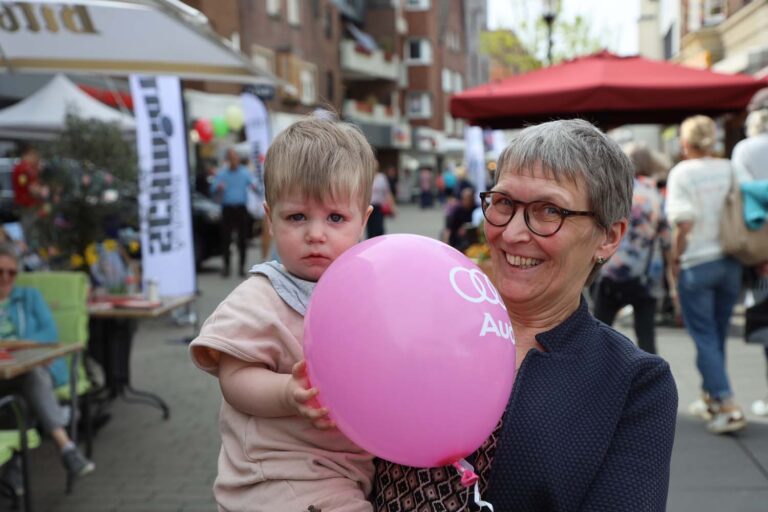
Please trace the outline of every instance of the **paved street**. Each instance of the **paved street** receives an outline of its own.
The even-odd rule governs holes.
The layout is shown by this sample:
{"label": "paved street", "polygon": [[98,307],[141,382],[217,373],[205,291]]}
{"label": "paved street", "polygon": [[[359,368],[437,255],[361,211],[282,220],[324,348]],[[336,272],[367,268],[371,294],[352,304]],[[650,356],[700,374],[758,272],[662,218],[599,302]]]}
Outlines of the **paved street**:
{"label": "paved street", "polygon": [[[178,340],[191,332],[191,327],[174,327],[167,319],[142,323],[136,336],[132,357],[133,383],[137,387],[158,392],[171,406],[171,418],[164,422],[159,411],[145,405],[116,401],[111,408],[112,420],[100,431],[95,443],[94,456],[97,472],[77,483],[73,495],[64,495],[64,473],[50,439],[32,453],[32,481],[35,510],[60,512],[215,511],[210,488],[215,475],[218,450],[217,415],[220,397],[217,381],[194,368],[187,354],[187,346]],[[659,332],[660,354],[670,362],[678,385],[681,411],[676,439],[668,510],[678,512],[767,511],[768,507],[768,419],[749,417],[751,424],[740,435],[716,437],[705,432],[703,424],[685,415],[685,407],[696,397],[699,381],[695,368],[692,342],[682,329],[661,328]],[[765,362],[760,348],[745,345],[739,338],[729,340],[729,366],[736,394],[744,406],[766,394]],[[436,236],[443,222],[439,209],[424,211],[405,205],[399,209],[400,215],[388,224],[389,232],[408,232]],[[238,282],[238,278],[222,279],[218,274],[218,261],[210,260],[208,271],[199,274],[199,287],[202,292],[198,307],[203,320]]]}

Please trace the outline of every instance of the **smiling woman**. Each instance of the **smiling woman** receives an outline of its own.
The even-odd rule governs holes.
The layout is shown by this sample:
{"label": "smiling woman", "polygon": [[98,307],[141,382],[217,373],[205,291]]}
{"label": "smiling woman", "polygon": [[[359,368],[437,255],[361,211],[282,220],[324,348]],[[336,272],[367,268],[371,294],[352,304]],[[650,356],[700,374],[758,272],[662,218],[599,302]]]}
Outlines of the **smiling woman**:
{"label": "smiling woman", "polygon": [[[83,476],[95,470],[95,465],[83,455],[71,440],[65,429],[69,420],[67,412],[59,404],[53,388],[68,381],[68,367],[63,359],[57,359],[46,367],[37,367],[12,379],[0,381],[0,395],[21,394],[40,423],[41,429],[52,438],[60,450],[64,466],[71,477]],[[37,289],[15,285],[19,262],[15,247],[10,244],[0,244],[0,339],[17,339],[33,341],[39,343],[53,343],[57,341],[56,325],[50,309]],[[0,471],[0,483],[8,487],[18,496],[23,489],[20,461],[16,455]]]}
{"label": "smiling woman", "polygon": [[[515,336],[519,371],[501,424],[473,457],[483,495],[498,510],[570,511],[603,509],[665,511],[677,401],[676,388],[666,361],[639,350],[625,337],[593,318],[581,293],[603,263],[614,254],[626,230],[632,194],[633,174],[631,165],[616,143],[585,121],[567,119],[530,127],[517,134],[500,156],[496,183],[482,199],[495,284],[508,310]],[[449,468],[415,469],[379,460],[374,490],[376,510],[384,512],[407,502],[411,508],[457,507],[472,501]]]}

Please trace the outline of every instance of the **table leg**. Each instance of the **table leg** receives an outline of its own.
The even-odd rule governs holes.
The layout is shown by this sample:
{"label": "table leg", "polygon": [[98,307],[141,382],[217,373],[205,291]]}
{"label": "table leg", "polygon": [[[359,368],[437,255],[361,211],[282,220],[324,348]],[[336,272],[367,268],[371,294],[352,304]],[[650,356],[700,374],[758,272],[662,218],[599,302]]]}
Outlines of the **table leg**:
{"label": "table leg", "polygon": [[104,319],[102,340],[104,352],[102,356],[105,375],[105,383],[108,390],[110,399],[121,397],[128,402],[141,403],[157,407],[163,412],[163,419],[167,420],[170,415],[170,407],[156,394],[134,388],[131,384],[130,373],[130,356],[133,337],[136,330],[135,321],[131,320],[118,320]]}

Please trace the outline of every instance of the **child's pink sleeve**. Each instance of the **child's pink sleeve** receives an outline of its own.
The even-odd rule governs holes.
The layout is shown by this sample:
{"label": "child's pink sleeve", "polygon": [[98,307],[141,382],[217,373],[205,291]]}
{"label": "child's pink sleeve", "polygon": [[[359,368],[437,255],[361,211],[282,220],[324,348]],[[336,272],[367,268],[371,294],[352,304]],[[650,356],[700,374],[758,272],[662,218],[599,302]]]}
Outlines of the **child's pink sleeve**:
{"label": "child's pink sleeve", "polygon": [[204,323],[198,336],[190,345],[190,353],[193,361],[199,368],[214,375],[218,373],[220,354],[225,353],[244,361],[262,364],[276,372],[287,373],[295,362],[301,359],[301,343],[300,339],[301,317],[297,326],[291,317],[292,311],[281,300],[265,277],[255,276],[246,280],[221,302],[214,312]]}

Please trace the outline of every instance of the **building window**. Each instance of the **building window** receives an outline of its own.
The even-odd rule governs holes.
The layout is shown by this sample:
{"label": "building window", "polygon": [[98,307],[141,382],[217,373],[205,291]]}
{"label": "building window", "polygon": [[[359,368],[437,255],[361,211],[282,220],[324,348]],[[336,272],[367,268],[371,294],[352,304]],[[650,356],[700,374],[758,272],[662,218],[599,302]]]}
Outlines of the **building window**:
{"label": "building window", "polygon": [[458,53],[461,51],[461,42],[459,34],[453,31],[447,31],[445,35],[445,45],[448,49]]}
{"label": "building window", "polygon": [[464,88],[462,75],[458,72],[453,72],[453,78],[452,91],[456,93],[463,91]]}
{"label": "building window", "polygon": [[455,125],[454,118],[450,114],[446,113],[444,117],[444,131],[446,135],[454,135],[455,129]]}
{"label": "building window", "polygon": [[407,100],[408,117],[412,119],[421,119],[430,118],[432,115],[432,100],[429,92],[409,92]]}
{"label": "building window", "polygon": [[327,100],[332,103],[334,99],[334,75],[332,71],[326,71],[326,86]]}
{"label": "building window", "polygon": [[670,60],[674,55],[675,50],[673,46],[674,30],[674,23],[667,31],[664,36],[663,46],[664,48],[664,60]]}
{"label": "building window", "polygon": [[287,0],[287,15],[286,17],[289,24],[295,26],[300,26],[300,4],[299,0]]}
{"label": "building window", "polygon": [[316,74],[316,70],[314,66],[307,65],[305,68],[300,71],[300,77],[299,75],[301,90],[300,102],[306,105],[314,105],[317,101]]}
{"label": "building window", "polygon": [[705,0],[704,5],[703,22],[704,26],[714,26],[724,21],[726,17],[725,11],[726,7],[724,0]]}
{"label": "building window", "polygon": [[431,6],[431,0],[405,0],[404,7],[405,11],[416,11],[429,10]]}
{"label": "building window", "polygon": [[257,45],[252,45],[251,50],[251,60],[257,68],[269,71],[271,73],[275,73],[275,52],[271,49]]}
{"label": "building window", "polygon": [[701,28],[702,24],[701,0],[694,0],[689,2],[688,1],[687,24],[687,32],[693,32],[698,30]]}
{"label": "building window", "polygon": [[459,119],[455,119],[455,132],[458,137],[463,137],[464,135],[465,122],[463,120]]}
{"label": "building window", "polygon": [[452,71],[446,68],[443,68],[442,73],[442,88],[443,92],[450,93],[452,90]]}
{"label": "building window", "polygon": [[329,6],[325,11],[324,18],[324,31],[326,39],[332,39],[333,35],[333,14]]}
{"label": "building window", "polygon": [[266,5],[267,10],[267,14],[270,16],[276,17],[280,15],[281,5],[281,0],[267,0]]}
{"label": "building window", "polygon": [[430,41],[427,39],[410,39],[407,43],[407,61],[411,64],[420,64],[427,65],[432,63],[432,55]]}

